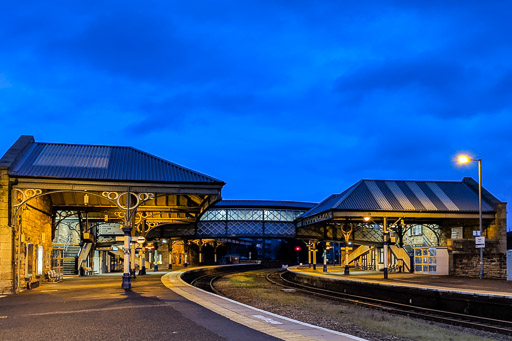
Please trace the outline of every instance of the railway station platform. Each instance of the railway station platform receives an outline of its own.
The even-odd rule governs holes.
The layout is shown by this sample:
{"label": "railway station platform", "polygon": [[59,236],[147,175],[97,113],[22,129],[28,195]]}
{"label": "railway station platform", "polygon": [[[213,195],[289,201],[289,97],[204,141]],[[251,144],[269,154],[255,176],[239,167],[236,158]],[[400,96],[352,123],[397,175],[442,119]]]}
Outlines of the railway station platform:
{"label": "railway station platform", "polygon": [[162,277],[162,281],[164,285],[175,293],[218,314],[238,323],[250,328],[283,340],[332,340],[343,341],[364,340],[364,339],[354,336],[305,323],[259,309],[249,306],[195,287],[187,283],[181,279],[181,275],[185,270],[170,272]]}
{"label": "railway station platform", "polygon": [[287,269],[291,272],[301,274],[345,281],[349,281],[382,285],[394,287],[407,287],[442,292],[447,292],[482,296],[505,297],[512,300],[512,281],[492,279],[482,279],[448,276],[416,274],[412,273],[390,273],[388,279],[383,279],[383,273],[378,271],[363,271],[351,270],[349,275],[344,275],[344,268],[339,266],[329,266],[327,272],[323,272],[322,265],[317,265],[316,271],[306,266],[291,267]]}

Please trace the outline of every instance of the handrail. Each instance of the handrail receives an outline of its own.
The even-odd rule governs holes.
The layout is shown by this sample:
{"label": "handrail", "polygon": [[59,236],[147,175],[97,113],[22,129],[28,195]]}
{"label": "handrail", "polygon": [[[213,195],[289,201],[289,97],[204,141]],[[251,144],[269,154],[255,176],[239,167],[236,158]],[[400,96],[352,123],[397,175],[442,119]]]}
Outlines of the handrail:
{"label": "handrail", "polygon": [[366,253],[372,249],[369,246],[365,245],[361,245],[355,250],[353,252],[349,254],[348,263],[349,264]]}
{"label": "handrail", "polygon": [[92,248],[92,243],[86,243],[84,247],[82,248],[80,253],[78,257],[77,268],[77,270],[79,270],[81,266],[83,261],[85,261],[86,258],[90,252]]}
{"label": "handrail", "polygon": [[399,260],[403,261],[404,266],[408,272],[411,270],[411,260],[409,254],[402,248],[397,247],[396,245],[390,245],[390,250],[394,255],[397,260]]}
{"label": "handrail", "polygon": [[64,245],[64,252],[67,252],[67,250],[69,246],[71,238],[71,236],[68,236],[68,237]]}

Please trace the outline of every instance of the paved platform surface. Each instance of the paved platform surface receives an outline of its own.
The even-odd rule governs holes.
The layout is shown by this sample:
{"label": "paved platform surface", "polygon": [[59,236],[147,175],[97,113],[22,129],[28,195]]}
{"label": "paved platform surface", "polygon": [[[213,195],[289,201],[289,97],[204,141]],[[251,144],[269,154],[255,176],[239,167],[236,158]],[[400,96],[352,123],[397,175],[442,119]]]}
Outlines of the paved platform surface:
{"label": "paved platform surface", "polygon": [[449,276],[429,275],[405,273],[390,273],[387,279],[383,279],[383,272],[369,271],[363,271],[351,270],[350,275],[344,275],[344,268],[330,266],[327,273],[322,271],[322,266],[317,266],[316,271],[306,266],[300,266],[298,267],[290,267],[289,270],[315,276],[328,277],[343,280],[370,282],[387,285],[400,286],[407,286],[432,290],[449,291],[479,295],[494,296],[500,296],[512,298],[512,281],[489,279],[481,279]]}
{"label": "paved platform surface", "polygon": [[0,320],[1,340],[41,339],[56,340],[205,340],[253,340],[257,341],[286,340],[364,340],[356,337],[299,322],[247,306],[188,285],[179,276],[182,271],[174,272],[151,272],[144,276],[139,276],[132,283],[132,290],[128,291],[121,289],[121,273],[83,277],[66,278],[63,282],[43,284],[38,288],[15,295],[0,295]]}
{"label": "paved platform surface", "polygon": [[252,329],[213,312],[178,295],[164,286],[161,281],[164,272],[139,276],[133,282],[132,291],[121,290],[121,274],[69,278],[60,283],[42,285],[38,288],[15,295],[9,295],[0,298],[0,340],[161,340],[260,340],[269,341],[278,339],[267,334]]}
{"label": "paved platform surface", "polygon": [[174,271],[162,277],[162,282],[171,290],[187,299],[196,303],[236,322],[251,328],[283,340],[335,340],[339,341],[358,340],[365,340],[360,338],[339,332],[330,330],[301,322],[252,307],[205,291],[192,286],[184,282],[180,277],[182,271]]}

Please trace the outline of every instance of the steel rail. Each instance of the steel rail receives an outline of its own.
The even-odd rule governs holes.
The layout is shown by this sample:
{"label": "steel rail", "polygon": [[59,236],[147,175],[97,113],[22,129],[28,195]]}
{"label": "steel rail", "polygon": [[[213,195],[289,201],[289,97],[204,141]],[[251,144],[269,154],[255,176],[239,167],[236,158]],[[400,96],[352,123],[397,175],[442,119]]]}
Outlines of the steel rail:
{"label": "steel rail", "polygon": [[220,278],[224,276],[238,273],[242,273],[245,271],[241,271],[237,270],[239,271],[224,272],[226,273],[216,274],[209,274],[200,276],[194,279],[189,283],[192,285],[197,287],[201,287],[198,283],[204,282],[202,283],[205,283],[204,287],[208,286],[209,285],[211,291],[216,294],[218,295],[225,296],[217,290],[214,285],[214,282]]}
{"label": "steel rail", "polygon": [[[271,283],[283,287],[290,288],[317,296],[341,301],[375,309],[384,310],[388,312],[411,316],[423,319],[471,328],[489,331],[501,334],[512,335],[512,322],[489,318],[450,312],[441,310],[420,307],[388,301],[361,296],[310,286],[294,282],[283,278],[283,272],[279,271],[267,274],[266,279]],[[279,283],[269,277],[279,274],[279,279],[284,283]]]}

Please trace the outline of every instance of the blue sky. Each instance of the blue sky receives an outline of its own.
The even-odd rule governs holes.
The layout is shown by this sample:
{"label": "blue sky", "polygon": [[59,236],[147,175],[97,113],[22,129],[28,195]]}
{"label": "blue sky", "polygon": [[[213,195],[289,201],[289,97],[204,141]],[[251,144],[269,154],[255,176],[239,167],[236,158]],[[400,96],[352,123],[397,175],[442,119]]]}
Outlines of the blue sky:
{"label": "blue sky", "polygon": [[362,179],[460,180],[465,176],[477,177],[476,164],[460,167],[453,160],[463,150],[483,159],[483,185],[500,199],[512,203],[512,53],[510,17],[511,2],[453,1],[370,1],[353,3],[338,1],[261,1],[160,1],[146,2],[114,1],[100,5],[85,1],[62,2],[40,1],[3,2],[0,7],[0,115],[3,128],[0,140],[1,154],[22,134],[35,135],[36,141],[132,146],[226,181],[223,197],[233,199],[269,199],[320,201]]}

